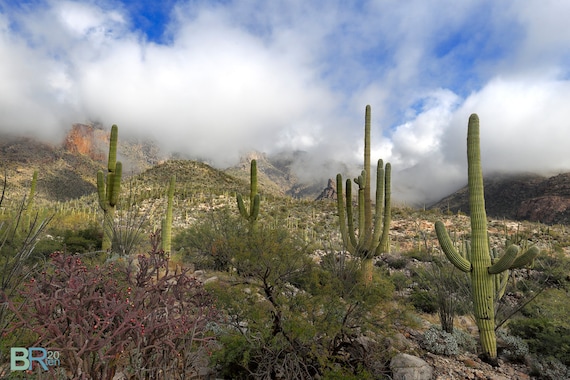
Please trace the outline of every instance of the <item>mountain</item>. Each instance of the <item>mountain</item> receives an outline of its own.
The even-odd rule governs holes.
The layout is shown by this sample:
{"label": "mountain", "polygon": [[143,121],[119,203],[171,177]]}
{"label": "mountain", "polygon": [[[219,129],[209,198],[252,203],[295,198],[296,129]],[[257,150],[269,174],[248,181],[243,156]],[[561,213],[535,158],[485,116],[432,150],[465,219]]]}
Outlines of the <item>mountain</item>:
{"label": "mountain", "polygon": [[299,199],[315,199],[323,189],[324,183],[303,183],[294,173],[294,164],[304,152],[283,152],[271,155],[258,152],[251,152],[241,158],[240,162],[236,165],[225,170],[226,173],[249,182],[250,170],[250,163],[253,159],[257,160],[258,182],[261,187],[277,194],[290,196]]}
{"label": "mountain", "polygon": [[[109,131],[98,125],[74,124],[60,144],[52,144],[38,141],[34,138],[10,135],[0,135],[0,159],[7,178],[8,193],[15,201],[28,193],[34,170],[38,170],[38,196],[40,200],[63,202],[96,192],[96,174],[98,170],[105,170],[109,141]],[[159,160],[159,151],[152,143],[119,137],[118,152],[119,160],[123,161],[123,170],[125,177],[138,173],[157,164]]]}
{"label": "mountain", "polygon": [[[505,175],[495,174],[484,178],[486,208],[488,216],[495,218],[503,218],[517,220],[526,220],[550,224],[570,224],[570,173],[564,173],[550,177],[544,177],[532,174]],[[444,198],[429,208],[445,211],[469,213],[468,194],[468,188],[466,186],[456,192]]]}

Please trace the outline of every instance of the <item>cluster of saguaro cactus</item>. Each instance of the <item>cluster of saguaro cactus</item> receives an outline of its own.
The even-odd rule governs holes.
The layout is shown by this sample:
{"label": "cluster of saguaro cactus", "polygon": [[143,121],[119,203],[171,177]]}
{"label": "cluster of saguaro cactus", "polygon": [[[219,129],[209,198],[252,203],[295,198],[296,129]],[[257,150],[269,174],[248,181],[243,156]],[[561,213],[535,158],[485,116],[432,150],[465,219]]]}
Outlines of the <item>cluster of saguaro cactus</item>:
{"label": "cluster of saguaro cactus", "polygon": [[383,252],[389,252],[390,248],[389,232],[391,217],[391,163],[384,164],[382,160],[378,160],[375,205],[375,212],[373,217],[372,210],[371,187],[370,175],[371,171],[370,156],[370,146],[371,112],[370,106],[366,105],[365,113],[364,169],[359,177],[353,180],[358,186],[358,226],[354,227],[354,216],[352,202],[352,191],[351,180],[346,179],[346,202],[343,193],[343,182],[341,174],[337,174],[337,207],[339,216],[340,230],[344,246],[346,250],[362,259],[364,281],[368,283],[371,279],[372,271],[372,258]]}
{"label": "cluster of saguaro cactus", "polygon": [[519,255],[519,247],[515,245],[509,245],[501,258],[491,254],[488,236],[481,162],[480,155],[479,128],[479,119],[476,114],[472,114],[469,119],[468,127],[467,146],[469,199],[471,226],[471,245],[461,253],[456,250],[442,222],[438,221],[435,225],[437,236],[443,251],[449,260],[460,270],[470,274],[475,317],[479,331],[483,357],[492,363],[496,363],[497,357],[497,350],[495,330],[495,302],[504,290],[505,278],[505,272],[511,269],[523,267],[532,261],[540,253],[536,245]]}
{"label": "cluster of saguaro cactus", "polygon": [[260,196],[257,191],[257,164],[255,159],[252,159],[250,166],[250,199],[249,210],[246,209],[243,199],[242,195],[238,193],[237,196],[237,203],[239,211],[243,218],[247,219],[250,223],[251,227],[251,232],[255,231],[257,224],[257,220],[259,215],[260,205]]}
{"label": "cluster of saguaro cactus", "polygon": [[101,169],[97,174],[97,185],[99,204],[104,213],[102,250],[106,251],[110,249],[112,244],[113,226],[116,208],[119,198],[122,173],[122,166],[121,162],[116,161],[117,155],[118,127],[114,124],[111,129],[108,162],[108,169],[106,177]]}
{"label": "cluster of saguaro cactus", "polygon": [[171,175],[167,196],[167,209],[166,214],[162,221],[161,232],[162,230],[161,246],[162,250],[167,253],[171,251],[171,244],[172,234],[171,230],[173,218],[173,203],[174,193],[176,181],[176,175]]}

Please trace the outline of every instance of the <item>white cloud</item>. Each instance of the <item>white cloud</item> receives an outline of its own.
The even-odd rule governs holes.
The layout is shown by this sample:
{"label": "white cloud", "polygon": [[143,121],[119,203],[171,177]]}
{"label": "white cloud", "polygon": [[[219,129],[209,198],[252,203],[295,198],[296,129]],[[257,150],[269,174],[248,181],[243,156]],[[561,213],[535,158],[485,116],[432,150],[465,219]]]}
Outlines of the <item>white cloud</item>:
{"label": "white cloud", "polygon": [[464,180],[465,132],[469,113],[480,113],[484,162],[486,170],[570,170],[566,150],[570,136],[565,124],[569,85],[570,35],[563,33],[568,4],[554,1],[503,2],[487,1],[372,1],[349,5],[341,1],[241,1],[217,3],[206,1],[180,2],[173,10],[164,45],[149,41],[134,26],[128,7],[114,1],[48,1],[37,7],[6,7],[0,18],[0,113],[0,129],[36,132],[41,136],[58,138],[74,122],[97,120],[107,125],[118,124],[123,134],[143,134],[153,136],[167,148],[208,159],[218,165],[229,165],[247,150],[274,151],[299,148],[308,152],[301,167],[321,177],[334,177],[333,169],[361,164],[364,105],[373,105],[373,155],[393,162],[394,183],[403,190],[401,197],[408,202],[434,200]]}

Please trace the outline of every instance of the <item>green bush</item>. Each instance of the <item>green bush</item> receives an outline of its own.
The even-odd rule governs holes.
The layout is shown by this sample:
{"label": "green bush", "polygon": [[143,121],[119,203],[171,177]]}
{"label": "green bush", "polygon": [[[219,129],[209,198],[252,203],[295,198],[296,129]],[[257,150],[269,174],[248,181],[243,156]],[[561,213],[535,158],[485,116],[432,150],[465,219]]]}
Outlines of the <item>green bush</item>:
{"label": "green bush", "polygon": [[543,318],[537,318],[519,319],[511,321],[508,326],[510,333],[522,338],[528,345],[530,352],[539,355],[556,358],[566,365],[570,365],[570,328],[564,326],[560,326],[557,321]]}
{"label": "green bush", "polygon": [[[360,273],[358,260],[352,260],[341,254],[329,253],[318,266],[310,257],[310,251],[305,242],[281,228],[271,229],[261,227],[254,233],[218,235],[219,243],[227,249],[227,261],[235,269],[228,280],[211,284],[207,287],[217,296],[219,309],[224,311],[228,319],[219,336],[222,346],[213,356],[213,360],[224,376],[235,378],[264,378],[284,376],[291,378],[337,377],[343,375],[365,376],[378,373],[377,360],[370,360],[370,352],[387,352],[376,348],[377,341],[359,339],[373,331],[375,336],[381,336],[383,327],[387,329],[399,309],[392,305],[388,309],[387,302],[392,299],[393,286],[388,279],[376,273],[372,285],[366,286],[358,280]],[[231,217],[218,221],[222,231],[239,228]]]}
{"label": "green bush", "polygon": [[415,309],[419,311],[424,313],[433,314],[437,312],[439,307],[438,302],[436,295],[432,292],[428,290],[415,287],[410,295],[410,300]]}

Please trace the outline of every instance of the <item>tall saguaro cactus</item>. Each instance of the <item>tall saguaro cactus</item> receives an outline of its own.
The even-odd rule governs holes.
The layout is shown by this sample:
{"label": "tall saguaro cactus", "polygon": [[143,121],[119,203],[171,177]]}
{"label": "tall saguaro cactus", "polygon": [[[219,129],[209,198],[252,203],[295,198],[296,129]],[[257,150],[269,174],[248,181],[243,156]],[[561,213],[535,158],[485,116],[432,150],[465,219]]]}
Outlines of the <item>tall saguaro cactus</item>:
{"label": "tall saguaro cactus", "polygon": [[363,263],[363,276],[366,283],[371,282],[372,270],[372,258],[383,252],[390,252],[389,230],[391,218],[391,166],[389,162],[384,166],[383,160],[378,160],[376,174],[375,214],[372,213],[371,185],[370,143],[371,115],[371,108],[367,104],[365,112],[364,168],[359,177],[353,180],[358,186],[358,227],[354,226],[354,216],[352,202],[352,187],[350,179],[346,179],[346,202],[343,193],[343,182],[341,174],[337,174],[337,206],[339,217],[341,235],[345,248],[351,253],[361,258]]}
{"label": "tall saguaro cactus", "polygon": [[167,253],[171,251],[171,246],[172,232],[171,232],[173,217],[173,203],[174,193],[176,181],[176,175],[171,175],[170,182],[167,194],[167,209],[165,218],[163,218],[161,232],[162,230],[162,241],[161,239],[162,250]]}
{"label": "tall saguaro cactus", "polygon": [[471,226],[471,245],[466,255],[457,252],[442,222],[438,221],[435,225],[437,236],[443,251],[449,260],[460,270],[470,274],[475,317],[479,331],[483,357],[496,365],[497,353],[495,329],[495,302],[500,286],[496,285],[503,280],[504,272],[510,269],[523,267],[532,261],[540,252],[535,245],[519,256],[519,247],[511,244],[506,250],[503,256],[499,258],[492,257],[488,237],[483,181],[480,153],[479,124],[479,119],[476,114],[472,114],[469,119],[468,127],[467,146],[469,199]]}
{"label": "tall saguaro cactus", "polygon": [[99,204],[104,213],[102,250],[106,251],[110,249],[112,244],[112,240],[114,217],[120,193],[120,186],[122,174],[122,163],[117,161],[116,162],[117,154],[118,127],[114,124],[111,129],[108,162],[108,168],[106,178],[102,170],[99,170],[97,174],[97,184]]}
{"label": "tall saguaro cactus", "polygon": [[239,211],[243,218],[247,219],[250,223],[251,227],[251,232],[255,231],[257,224],[257,219],[259,214],[260,204],[260,196],[257,191],[257,167],[256,160],[252,159],[250,166],[250,197],[249,212],[246,208],[241,194],[237,193],[237,203]]}

